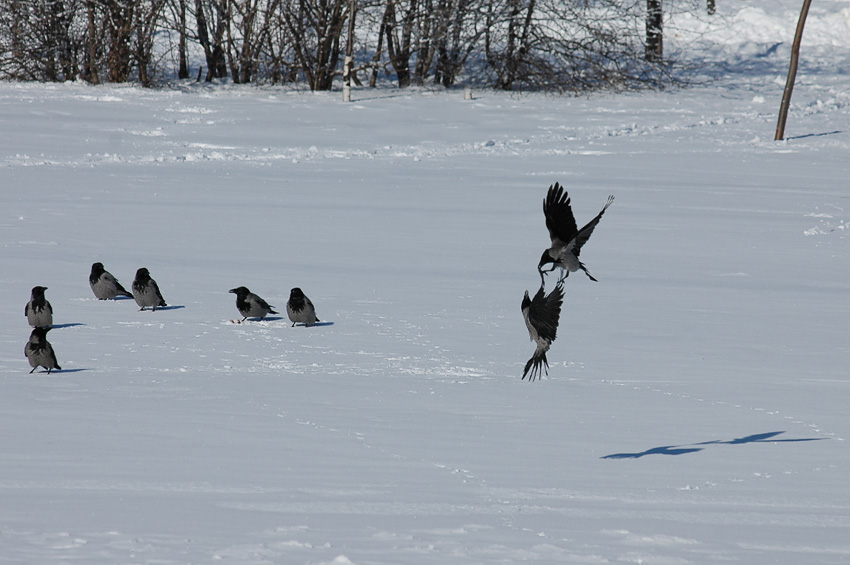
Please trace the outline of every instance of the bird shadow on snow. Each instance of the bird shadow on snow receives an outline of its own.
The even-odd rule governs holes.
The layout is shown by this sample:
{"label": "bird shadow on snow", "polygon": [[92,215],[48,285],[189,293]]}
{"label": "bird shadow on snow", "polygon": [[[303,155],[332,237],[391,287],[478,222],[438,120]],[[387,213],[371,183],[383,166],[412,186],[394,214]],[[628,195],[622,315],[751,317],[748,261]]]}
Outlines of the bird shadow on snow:
{"label": "bird shadow on snow", "polygon": [[237,320],[237,323],[260,322],[271,322],[284,320],[283,316],[269,316],[262,318],[254,317],[250,317],[245,320]]}
{"label": "bird shadow on snow", "polygon": [[64,324],[56,324],[51,327],[51,329],[59,329],[73,327],[79,326],[83,326],[86,324],[80,323],[68,323]]}
{"label": "bird shadow on snow", "polygon": [[[183,309],[186,307],[182,305],[169,305],[167,306],[163,306],[157,307],[156,311],[163,311],[172,310]],[[147,307],[146,306],[146,311],[151,311],[147,309]]]}
{"label": "bird shadow on snow", "polygon": [[[231,323],[240,324],[272,322],[286,320],[281,315],[276,317],[266,317],[262,319],[256,318],[249,318],[245,321],[239,320],[231,320]],[[304,325],[306,324],[301,323],[295,324],[299,327],[313,327],[330,326],[334,325],[334,322],[317,322],[309,326]],[[290,325],[288,321],[286,325]]]}
{"label": "bird shadow on snow", "polygon": [[325,322],[317,321],[315,324],[309,325],[302,323],[297,323],[292,325],[292,327],[299,327],[312,328],[319,327],[330,326],[334,325],[334,322],[326,321]]}
{"label": "bird shadow on snow", "polygon": [[663,446],[636,453],[623,453],[613,454],[601,457],[601,459],[635,459],[650,455],[680,455],[702,451],[704,447],[697,446],[720,445],[738,445],[756,443],[789,443],[818,441],[827,439],[829,438],[808,438],[786,439],[773,439],[785,431],[777,431],[751,435],[730,440],[716,440],[703,442],[682,446]]}
{"label": "bird shadow on snow", "polygon": [[35,371],[28,374],[33,375],[42,375],[47,376],[60,375],[69,373],[73,373],[87,371],[90,369],[82,368],[77,368],[75,369],[52,369],[49,374],[46,370]]}

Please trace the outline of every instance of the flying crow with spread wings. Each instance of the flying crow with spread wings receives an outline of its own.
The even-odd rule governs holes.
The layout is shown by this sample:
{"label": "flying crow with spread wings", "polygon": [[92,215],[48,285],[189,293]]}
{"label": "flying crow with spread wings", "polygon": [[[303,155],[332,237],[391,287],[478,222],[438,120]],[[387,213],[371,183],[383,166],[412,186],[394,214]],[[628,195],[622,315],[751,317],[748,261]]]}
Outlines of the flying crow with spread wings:
{"label": "flying crow with spread wings", "polygon": [[[598,281],[588,271],[579,258],[582,247],[587,242],[604,213],[613,202],[614,197],[610,196],[599,214],[578,231],[568,195],[561,185],[555,183],[549,189],[543,204],[545,218],[551,241],[551,247],[544,251],[538,266],[538,270],[543,280],[545,272],[550,272],[558,268],[562,269],[563,273],[561,280],[565,279],[570,273],[582,269],[592,281]],[[550,269],[544,271],[544,266],[552,264]]]}
{"label": "flying crow with spread wings", "polygon": [[555,339],[564,295],[563,288],[563,281],[559,281],[549,294],[545,296],[543,284],[531,300],[527,290],[522,301],[521,308],[531,340],[536,343],[536,350],[525,366],[522,379],[529,377],[529,381],[533,381],[542,376],[543,372],[548,375],[548,362],[546,354]]}

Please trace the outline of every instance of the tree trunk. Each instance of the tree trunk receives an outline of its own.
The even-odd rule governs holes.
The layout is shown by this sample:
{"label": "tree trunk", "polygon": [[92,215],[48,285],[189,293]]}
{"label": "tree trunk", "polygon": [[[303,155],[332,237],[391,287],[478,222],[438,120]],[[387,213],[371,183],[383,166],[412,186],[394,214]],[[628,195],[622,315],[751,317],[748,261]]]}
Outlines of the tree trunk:
{"label": "tree trunk", "polygon": [[417,17],[417,0],[409,0],[405,11],[401,17],[401,31],[400,35],[395,32],[398,25],[397,19],[396,4],[399,0],[387,0],[387,4],[384,17],[388,56],[393,67],[396,72],[399,88],[405,88],[411,85],[410,59],[412,55],[412,45],[411,40],[413,27]]}
{"label": "tree trunk", "polygon": [[386,25],[385,20],[381,24],[375,54],[372,60],[372,71],[369,83],[370,88],[375,88],[379,70],[379,65],[382,51]]}
{"label": "tree trunk", "polygon": [[522,0],[512,0],[512,6],[509,19],[508,30],[507,46],[503,64],[499,78],[499,89],[511,91],[514,83],[522,73],[522,68],[529,50],[530,33],[535,9],[535,0],[530,0],[521,19],[523,9],[521,5]]}
{"label": "tree trunk", "polygon": [[651,62],[659,62],[663,60],[663,19],[662,0],[647,0],[646,29],[646,37],[645,60]]}
{"label": "tree trunk", "polygon": [[126,82],[130,75],[132,54],[130,45],[133,29],[134,11],[135,5],[129,2],[125,3],[115,1],[107,5],[107,27],[109,38],[107,61],[107,69],[109,82],[120,83]]}
{"label": "tree trunk", "polygon": [[97,85],[100,83],[97,64],[97,49],[98,45],[97,28],[95,15],[96,9],[94,0],[89,0],[86,2],[87,12],[87,21],[88,29],[86,47],[86,63],[84,66],[84,73],[85,79],[93,85]]}
{"label": "tree trunk", "polygon": [[187,29],[186,6],[185,0],[179,0],[178,5],[178,78],[183,79],[189,78],[189,74],[187,50]]}
{"label": "tree trunk", "polygon": [[218,5],[212,7],[217,11],[218,21],[212,40],[209,34],[210,29],[204,6],[204,0],[195,0],[195,13],[198,32],[198,41],[203,48],[207,65],[206,82],[210,82],[215,78],[223,78],[228,76],[225,54],[222,45],[222,38],[224,30],[224,15],[222,7]]}

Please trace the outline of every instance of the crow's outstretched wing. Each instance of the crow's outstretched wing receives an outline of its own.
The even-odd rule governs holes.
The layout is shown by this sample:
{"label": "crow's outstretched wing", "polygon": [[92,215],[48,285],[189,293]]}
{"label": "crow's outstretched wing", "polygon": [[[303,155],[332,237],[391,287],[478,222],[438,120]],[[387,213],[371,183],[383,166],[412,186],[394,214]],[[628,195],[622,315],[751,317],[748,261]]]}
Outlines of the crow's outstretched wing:
{"label": "crow's outstretched wing", "polygon": [[543,204],[543,209],[547,227],[553,246],[559,245],[561,246],[569,244],[576,236],[578,232],[576,222],[570,204],[570,199],[560,184],[556,183],[550,186]]}
{"label": "crow's outstretched wing", "polygon": [[528,316],[530,324],[534,327],[539,338],[547,341],[551,344],[556,338],[562,304],[564,295],[563,288],[563,283],[558,283],[548,295],[544,295],[543,286],[539,289],[531,303]]}
{"label": "crow's outstretched wing", "polygon": [[604,213],[613,202],[614,200],[614,196],[610,195],[606,203],[601,211],[576,234],[574,246],[572,250],[574,255],[578,257],[582,246],[587,242]]}

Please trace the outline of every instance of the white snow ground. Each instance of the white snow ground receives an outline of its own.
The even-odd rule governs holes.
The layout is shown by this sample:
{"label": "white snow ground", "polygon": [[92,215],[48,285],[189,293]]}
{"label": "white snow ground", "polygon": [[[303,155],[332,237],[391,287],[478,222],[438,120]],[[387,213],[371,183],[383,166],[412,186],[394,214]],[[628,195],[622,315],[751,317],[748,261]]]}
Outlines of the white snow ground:
{"label": "white snow ground", "polygon": [[[785,68],[785,50],[740,34],[717,41],[717,54],[739,52],[742,72],[686,91],[567,98],[480,92],[469,102],[458,92],[357,90],[352,105],[331,93],[194,85],[168,90],[0,83],[0,376],[0,563],[171,564],[204,563],[468,564],[487,563],[845,563],[850,561],[850,421],[847,417],[850,307],[850,125],[849,36],[839,46],[813,38],[798,79],[785,142],[772,142]],[[540,206],[547,187],[556,180],[568,186],[579,224],[597,214],[609,193],[617,196],[582,255],[598,284],[577,273],[568,278],[559,338],[550,350],[550,378],[532,384],[519,379],[532,348],[519,308],[523,292],[538,285],[535,266],[548,241]],[[49,335],[64,371],[27,375],[25,302],[33,285],[47,285],[57,327]],[[97,260],[129,287],[137,267],[148,266],[172,308],[140,313],[131,300],[99,302],[90,293],[86,275]],[[291,328],[284,315],[238,326],[231,287],[245,285],[283,311],[290,287],[300,286],[314,301],[323,326]],[[765,27],[793,27],[796,10],[756,3]],[[810,28],[850,16],[845,2],[813,5]],[[725,24],[747,29],[750,8],[724,14]]]}

